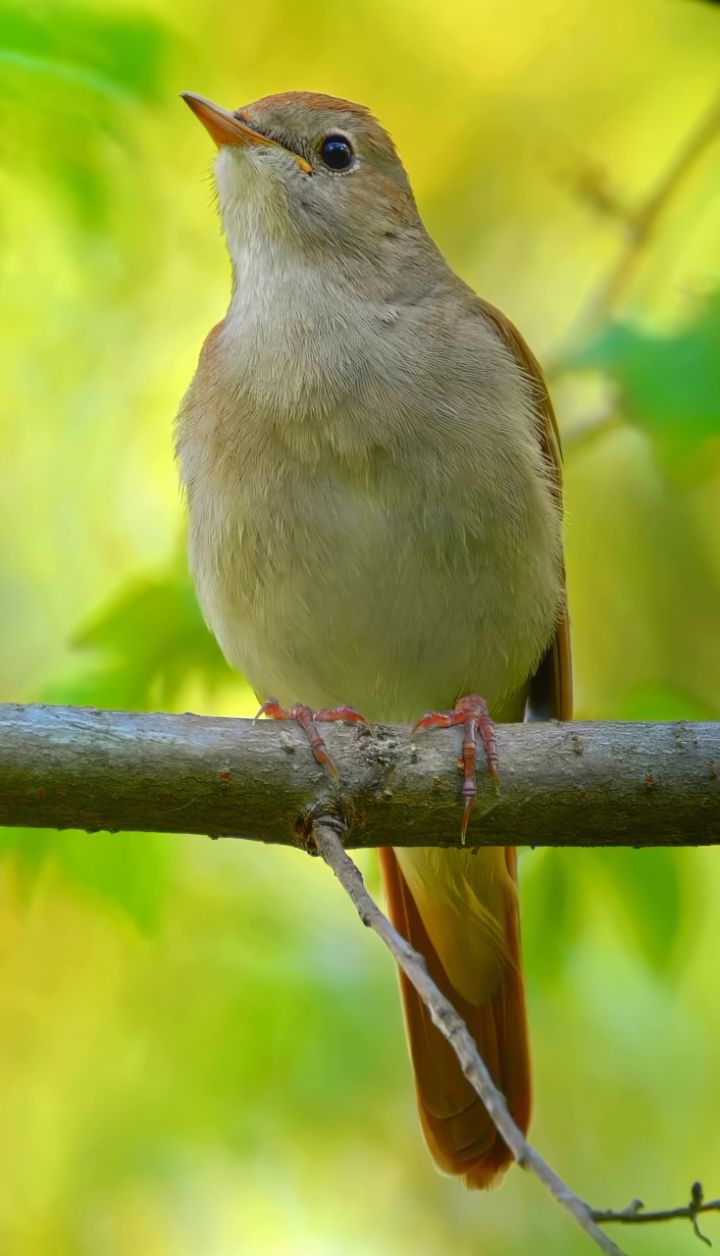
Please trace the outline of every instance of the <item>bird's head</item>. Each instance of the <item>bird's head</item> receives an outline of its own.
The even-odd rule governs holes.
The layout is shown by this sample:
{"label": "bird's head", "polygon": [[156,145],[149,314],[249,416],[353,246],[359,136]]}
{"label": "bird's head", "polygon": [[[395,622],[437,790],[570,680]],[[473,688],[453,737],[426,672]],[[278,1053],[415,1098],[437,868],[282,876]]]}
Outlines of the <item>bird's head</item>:
{"label": "bird's head", "polygon": [[290,92],[264,98],[232,112],[189,92],[182,96],[219,147],[215,168],[222,219],[230,250],[234,258],[259,236],[269,241],[287,240],[288,244],[321,259],[328,250],[340,250],[359,259],[377,258],[383,250],[383,243],[395,240],[405,232],[423,232],[406,172],[387,133],[364,107],[328,96],[302,92]]}

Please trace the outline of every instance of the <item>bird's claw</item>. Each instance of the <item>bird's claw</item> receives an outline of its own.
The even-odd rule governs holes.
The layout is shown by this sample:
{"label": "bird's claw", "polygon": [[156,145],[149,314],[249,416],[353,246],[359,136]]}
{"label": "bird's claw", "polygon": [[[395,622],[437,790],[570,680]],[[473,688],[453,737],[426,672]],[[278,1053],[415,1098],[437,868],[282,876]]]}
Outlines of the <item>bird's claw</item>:
{"label": "bird's claw", "polygon": [[294,721],[300,725],[307,737],[314,757],[317,763],[328,768],[335,778],[338,778],[337,768],[328,754],[326,744],[316,726],[318,722],[344,722],[369,724],[367,720],[351,706],[342,706],[335,708],[323,708],[315,713],[305,704],[297,703],[288,710],[284,709],[275,698],[270,698],[261,706],[255,718],[265,715],[273,719]]}
{"label": "bird's claw", "polygon": [[445,728],[460,725],[464,726],[461,758],[457,763],[464,773],[463,789],[464,808],[461,826],[461,840],[464,845],[469,820],[477,792],[475,776],[477,752],[476,737],[479,732],[486,754],[488,773],[495,784],[499,786],[498,760],[493,722],[489,714],[486,701],[478,695],[468,695],[459,699],[452,710],[444,712],[429,711],[414,725],[413,732],[426,728],[437,727]]}

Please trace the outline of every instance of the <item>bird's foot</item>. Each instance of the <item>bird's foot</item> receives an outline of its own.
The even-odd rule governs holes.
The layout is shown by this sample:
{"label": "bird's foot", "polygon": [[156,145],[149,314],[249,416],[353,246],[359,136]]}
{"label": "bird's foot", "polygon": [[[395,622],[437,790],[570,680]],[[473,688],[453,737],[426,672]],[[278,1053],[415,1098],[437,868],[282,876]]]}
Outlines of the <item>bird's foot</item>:
{"label": "bird's foot", "polygon": [[460,698],[452,710],[444,712],[428,712],[414,725],[413,732],[425,728],[464,725],[464,731],[461,757],[457,765],[463,770],[464,778],[463,788],[464,808],[461,829],[461,839],[464,845],[469,820],[477,791],[475,778],[477,750],[476,737],[479,732],[485,749],[488,772],[495,784],[499,786],[498,761],[493,722],[489,714],[486,701],[480,695],[469,695]]}
{"label": "bird's foot", "polygon": [[327,751],[325,742],[317,728],[318,722],[338,722],[361,723],[368,726],[368,721],[351,706],[342,706],[330,709],[322,708],[315,713],[306,705],[298,703],[286,711],[276,700],[271,698],[263,704],[257,714],[256,719],[263,715],[280,720],[292,720],[299,724],[307,737],[315,759],[317,763],[328,768],[336,779],[339,774]]}

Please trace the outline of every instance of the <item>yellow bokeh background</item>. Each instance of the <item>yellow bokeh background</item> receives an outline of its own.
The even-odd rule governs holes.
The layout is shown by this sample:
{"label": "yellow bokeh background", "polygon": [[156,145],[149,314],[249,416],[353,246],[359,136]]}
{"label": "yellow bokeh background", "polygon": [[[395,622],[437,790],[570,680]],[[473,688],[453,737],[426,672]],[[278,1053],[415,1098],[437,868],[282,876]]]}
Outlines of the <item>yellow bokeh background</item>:
{"label": "yellow bokeh background", "polygon": [[[579,718],[720,718],[720,328],[716,297],[720,275],[720,9],[697,0],[520,0],[264,3],[0,3],[2,369],[0,537],[0,699],[247,714],[252,696],[218,656],[195,607],[183,561],[183,511],[172,458],[171,423],[204,336],[226,306],[230,277],[213,199],[210,143],[177,96],[191,89],[232,107],[289,87],[324,91],[367,102],[395,136],[428,227],[459,274],[512,317],[546,365],[566,444],[567,553]],[[8,1256],[235,1256],[404,1256],[564,1254],[589,1250],[565,1216],[518,1170],[490,1196],[471,1195],[433,1170],[417,1128],[394,973],[323,868],[294,852],[193,838],[0,831],[0,1177],[0,1251]],[[598,1205],[683,1203],[695,1178],[720,1196],[718,955],[720,868],[717,850],[535,852],[522,856],[521,878],[536,1086],[533,1140],[573,1187]],[[663,1226],[618,1235],[633,1254],[693,1251],[690,1228]],[[648,236],[638,231],[638,212],[659,194]]]}

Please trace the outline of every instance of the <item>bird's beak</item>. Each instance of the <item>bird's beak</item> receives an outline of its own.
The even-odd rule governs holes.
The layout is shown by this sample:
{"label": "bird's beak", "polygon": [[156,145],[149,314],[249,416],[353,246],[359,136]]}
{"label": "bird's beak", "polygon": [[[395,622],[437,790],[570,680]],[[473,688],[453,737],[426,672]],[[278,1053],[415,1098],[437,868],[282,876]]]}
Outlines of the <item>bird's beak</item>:
{"label": "bird's beak", "polygon": [[[183,92],[181,96],[203,125],[218,146],[248,147],[252,145],[284,148],[283,145],[255,130],[235,114],[229,112],[212,102],[196,94]],[[303,172],[309,175],[313,169],[304,158],[288,149],[283,149],[292,157]]]}

